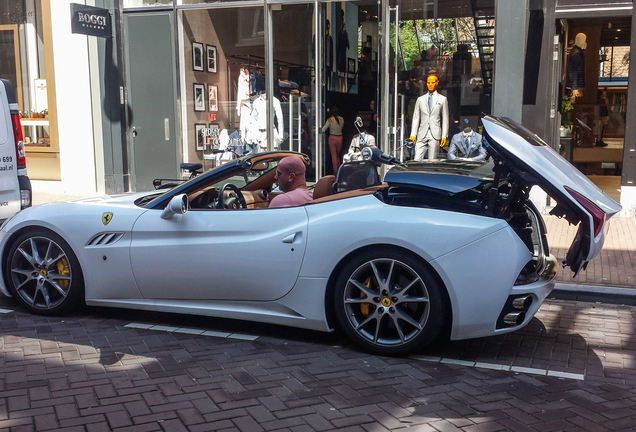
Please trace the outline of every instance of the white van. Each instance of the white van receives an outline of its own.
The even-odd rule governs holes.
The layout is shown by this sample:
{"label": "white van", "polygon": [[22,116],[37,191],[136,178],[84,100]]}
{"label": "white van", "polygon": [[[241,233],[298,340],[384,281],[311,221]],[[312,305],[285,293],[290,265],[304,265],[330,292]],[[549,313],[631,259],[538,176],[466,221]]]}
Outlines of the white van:
{"label": "white van", "polygon": [[16,95],[12,86],[7,80],[0,79],[0,223],[24,208],[31,206],[32,198],[31,184],[27,174],[23,140],[23,135]]}

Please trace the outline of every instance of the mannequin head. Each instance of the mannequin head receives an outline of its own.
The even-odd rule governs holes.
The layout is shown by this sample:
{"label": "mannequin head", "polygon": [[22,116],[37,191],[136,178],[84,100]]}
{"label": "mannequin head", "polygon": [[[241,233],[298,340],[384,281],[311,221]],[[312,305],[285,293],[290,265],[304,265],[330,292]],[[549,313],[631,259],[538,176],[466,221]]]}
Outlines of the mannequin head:
{"label": "mannequin head", "polygon": [[436,89],[438,85],[439,81],[437,76],[433,75],[429,75],[426,82],[427,88],[429,92],[434,92]]}
{"label": "mannequin head", "polygon": [[576,36],[575,41],[575,45],[579,46],[581,49],[585,49],[586,47],[586,35],[583,33],[578,33]]}

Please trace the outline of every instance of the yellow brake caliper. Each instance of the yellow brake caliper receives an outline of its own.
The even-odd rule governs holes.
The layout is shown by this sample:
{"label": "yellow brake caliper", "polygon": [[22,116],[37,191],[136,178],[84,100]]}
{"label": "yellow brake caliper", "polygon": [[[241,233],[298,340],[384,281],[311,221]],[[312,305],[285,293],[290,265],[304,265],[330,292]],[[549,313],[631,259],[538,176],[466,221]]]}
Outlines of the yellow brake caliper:
{"label": "yellow brake caliper", "polygon": [[[66,258],[64,258],[59,261],[58,260],[57,266],[58,274],[65,276],[67,276],[70,274],[70,270]],[[69,285],[69,280],[59,280],[59,284],[62,289],[67,289]]]}
{"label": "yellow brake caliper", "polygon": [[[361,313],[366,316],[368,316],[370,312],[370,304],[366,303],[364,303],[360,305]],[[371,283],[371,277],[367,278],[363,284],[365,287],[369,288]],[[361,298],[365,298],[367,297],[365,293],[361,291]]]}

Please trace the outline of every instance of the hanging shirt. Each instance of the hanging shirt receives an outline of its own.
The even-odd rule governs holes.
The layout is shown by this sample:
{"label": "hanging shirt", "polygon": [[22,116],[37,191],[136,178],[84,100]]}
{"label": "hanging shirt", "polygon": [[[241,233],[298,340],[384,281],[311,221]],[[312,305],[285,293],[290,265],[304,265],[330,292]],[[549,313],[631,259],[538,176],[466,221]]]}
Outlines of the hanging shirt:
{"label": "hanging shirt", "polygon": [[275,127],[276,135],[275,140],[278,144],[284,140],[284,119],[281,104],[279,98],[273,97],[273,105],[275,117]]}
{"label": "hanging shirt", "polygon": [[250,81],[252,93],[257,93],[259,94],[265,91],[265,76],[261,71],[257,70],[250,75]]}
{"label": "hanging shirt", "polygon": [[238,79],[237,98],[237,102],[236,109],[240,117],[241,114],[241,102],[246,99],[248,99],[251,93],[250,86],[250,78],[247,70],[243,68],[240,73]]}

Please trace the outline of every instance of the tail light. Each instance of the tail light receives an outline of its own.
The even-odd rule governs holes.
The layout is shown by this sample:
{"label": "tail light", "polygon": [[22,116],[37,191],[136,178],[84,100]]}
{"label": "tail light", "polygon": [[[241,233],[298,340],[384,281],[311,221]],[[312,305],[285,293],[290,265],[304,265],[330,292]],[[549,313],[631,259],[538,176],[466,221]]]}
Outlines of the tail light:
{"label": "tail light", "polygon": [[606,219],[606,214],[597,206],[588,199],[579,193],[567,187],[564,187],[576,201],[583,206],[588,213],[592,216],[594,229],[594,237],[598,236],[602,230]]}
{"label": "tail light", "polygon": [[22,169],[26,168],[26,160],[24,150],[23,135],[20,118],[17,113],[12,113],[11,116],[15,140],[17,160],[17,168]]}

